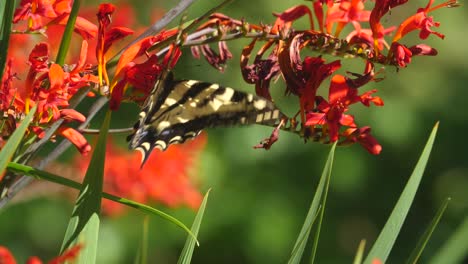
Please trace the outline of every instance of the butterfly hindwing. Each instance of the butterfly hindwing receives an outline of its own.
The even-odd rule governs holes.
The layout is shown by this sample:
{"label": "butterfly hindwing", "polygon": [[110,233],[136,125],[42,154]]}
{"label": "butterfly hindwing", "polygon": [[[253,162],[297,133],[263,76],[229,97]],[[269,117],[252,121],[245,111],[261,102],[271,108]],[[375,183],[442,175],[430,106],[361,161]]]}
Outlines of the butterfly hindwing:
{"label": "butterfly hindwing", "polygon": [[174,81],[171,73],[164,79],[158,81],[153,92],[144,105],[140,115],[140,119],[135,125],[136,132],[129,136],[130,148],[140,150],[143,155],[143,164],[146,160],[154,147],[164,150],[171,144],[182,143],[187,139],[196,137],[203,129],[211,127],[256,124],[260,124],[272,126],[279,124],[280,120],[285,117],[273,103],[264,98],[215,84],[190,80],[182,80]]}

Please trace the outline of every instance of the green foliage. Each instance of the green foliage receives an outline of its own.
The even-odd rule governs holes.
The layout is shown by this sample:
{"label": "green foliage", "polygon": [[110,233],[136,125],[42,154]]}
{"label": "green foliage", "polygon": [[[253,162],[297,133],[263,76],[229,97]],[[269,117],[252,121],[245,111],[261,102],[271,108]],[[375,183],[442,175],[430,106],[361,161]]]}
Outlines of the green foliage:
{"label": "green foliage", "polygon": [[[45,180],[78,190],[82,190],[82,185],[79,183],[66,178],[61,177],[47,172],[36,169],[32,167],[16,163],[10,162],[7,166],[7,170],[12,172]],[[185,231],[191,236],[195,238],[191,231],[181,222],[175,218],[163,212],[145,204],[140,203],[124,198],[120,197],[104,192],[102,194],[102,198],[110,200],[136,209],[146,214],[158,216],[172,223],[181,228]]]}
{"label": "green foliage", "polygon": [[186,242],[182,251],[179,257],[178,264],[190,264],[192,258],[195,245],[198,245],[198,241],[196,240],[196,236],[198,236],[198,234],[204,214],[209,195],[210,191],[209,189],[207,193],[206,193],[201,205],[200,206],[197,214],[192,225],[192,226],[191,230],[195,237],[192,236],[188,236]]}
{"label": "green foliage", "polygon": [[107,111],[106,116],[102,125],[95,149],[87,170],[80,193],[78,197],[71,217],[69,223],[62,246],[61,253],[75,245],[80,245],[84,246],[78,257],[77,263],[95,263],[96,258],[99,226],[99,217],[101,205],[104,170],[107,135],[110,126],[111,112]]}
{"label": "green foliage", "polygon": [[8,163],[12,158],[21,142],[26,131],[29,125],[33,119],[37,108],[33,107],[28,114],[21,124],[14,132],[0,152],[0,171],[5,171]]}
{"label": "green foliage", "polygon": [[380,234],[365,260],[364,263],[371,263],[375,258],[385,262],[391,250],[405,220],[408,212],[412,204],[415,195],[417,191],[430,155],[437,131],[438,122],[434,127],[418,162],[415,167],[413,172],[409,179],[392,212]]}
{"label": "green foliage", "polygon": [[314,238],[314,242],[312,256],[311,258],[313,263],[315,256],[320,232],[321,222],[325,206],[326,198],[329,186],[330,181],[335,150],[336,144],[334,144],[331,149],[324,167],[321,178],[316,190],[304,223],[295,244],[290,257],[288,263],[292,264],[295,263],[299,263],[302,258],[303,252],[308,240],[309,235],[316,218],[320,213],[320,221],[317,226],[317,230]]}
{"label": "green foliage", "polygon": [[468,217],[467,215],[460,225],[447,241],[434,256],[428,264],[436,264],[440,263],[451,264],[462,263],[464,259],[468,256]]}
{"label": "green foliage", "polygon": [[0,12],[1,22],[0,27],[1,25],[0,34],[0,80],[2,80],[6,63],[7,54],[11,32],[11,28],[14,11],[16,4],[16,0],[11,0],[7,1],[0,1]]}
{"label": "green foliage", "polygon": [[422,236],[421,237],[417,245],[410,256],[407,262],[407,264],[413,264],[417,263],[425,247],[438,224],[444,213],[447,208],[449,202],[450,202],[451,198],[447,198],[439,209],[426,230]]}

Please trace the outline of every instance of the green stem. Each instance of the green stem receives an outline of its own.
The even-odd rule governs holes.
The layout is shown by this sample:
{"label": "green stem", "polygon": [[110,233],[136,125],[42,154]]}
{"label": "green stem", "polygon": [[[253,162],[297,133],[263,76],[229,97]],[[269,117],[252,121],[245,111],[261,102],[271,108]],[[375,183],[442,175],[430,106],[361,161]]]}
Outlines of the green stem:
{"label": "green stem", "polygon": [[66,27],[63,35],[61,41],[58,53],[56,59],[56,63],[63,65],[65,60],[66,55],[69,48],[73,31],[80,6],[82,0],[74,0],[72,9],[68,19]]}
{"label": "green stem", "polygon": [[16,2],[15,0],[7,0],[5,5],[3,17],[2,22],[0,41],[0,80],[2,80],[7,59],[7,54],[9,43],[11,32],[11,28]]}

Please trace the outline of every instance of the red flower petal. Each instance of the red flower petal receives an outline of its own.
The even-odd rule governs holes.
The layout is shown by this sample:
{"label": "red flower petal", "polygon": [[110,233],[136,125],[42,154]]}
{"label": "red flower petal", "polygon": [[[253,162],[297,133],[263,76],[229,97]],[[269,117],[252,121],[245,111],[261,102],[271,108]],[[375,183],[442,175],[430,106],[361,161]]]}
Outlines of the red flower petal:
{"label": "red flower petal", "polygon": [[76,130],[72,128],[61,126],[57,131],[58,134],[64,137],[77,147],[81,154],[86,155],[90,150],[91,152],[91,147],[83,135]]}
{"label": "red flower petal", "polygon": [[114,27],[105,33],[104,42],[104,47],[103,52],[106,53],[111,45],[116,41],[134,33],[134,31],[128,28],[124,27]]}
{"label": "red flower petal", "polygon": [[64,80],[65,74],[61,66],[57,64],[52,64],[50,67],[49,71],[50,89],[53,90],[58,90],[62,88],[64,84]]}
{"label": "red flower petal", "polygon": [[43,263],[41,259],[35,256],[31,257],[29,257],[26,262],[26,264],[41,264]]}
{"label": "red flower petal", "polygon": [[86,121],[86,117],[82,114],[74,109],[64,109],[60,110],[61,117],[67,120],[72,120],[77,121],[81,123],[85,121]]}
{"label": "red flower petal", "polygon": [[99,5],[99,10],[97,14],[98,19],[100,24],[102,23],[103,27],[107,27],[110,23],[111,22],[110,20],[112,15],[115,10],[116,9],[114,5],[108,3],[104,3]]}
{"label": "red flower petal", "polygon": [[79,251],[81,250],[83,246],[79,244],[65,251],[62,255],[55,258],[49,261],[48,264],[61,264],[68,263],[68,261],[74,260],[78,255]]}
{"label": "red flower petal", "polygon": [[0,263],[5,264],[16,264],[16,260],[15,259],[11,253],[6,247],[0,246]]}

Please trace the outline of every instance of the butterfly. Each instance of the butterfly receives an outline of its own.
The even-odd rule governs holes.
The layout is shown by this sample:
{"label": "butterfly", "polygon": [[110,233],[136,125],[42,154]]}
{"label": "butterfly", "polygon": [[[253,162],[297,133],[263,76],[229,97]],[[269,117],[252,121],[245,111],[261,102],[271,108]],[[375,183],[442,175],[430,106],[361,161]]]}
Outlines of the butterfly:
{"label": "butterfly", "polygon": [[238,125],[259,124],[271,126],[277,126],[285,116],[272,102],[264,98],[248,93],[238,91],[232,88],[221,86],[217,84],[192,80],[174,80],[172,72],[167,72],[156,82],[152,92],[143,105],[139,118],[134,127],[134,133],[128,136],[129,145],[130,149],[135,149],[142,152],[142,167],[154,148],[165,150],[172,144],[181,143],[200,134],[202,130],[206,128]]}

